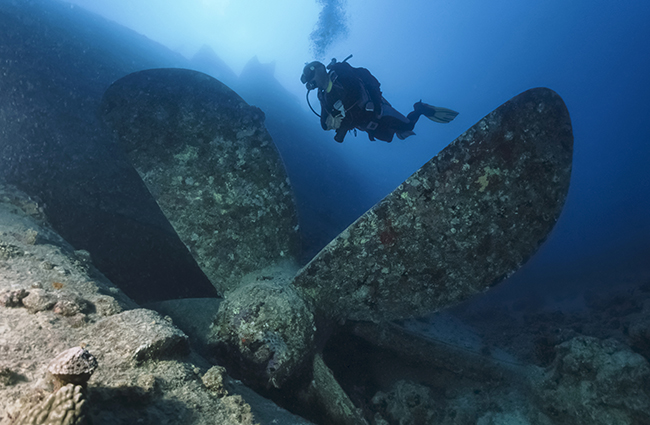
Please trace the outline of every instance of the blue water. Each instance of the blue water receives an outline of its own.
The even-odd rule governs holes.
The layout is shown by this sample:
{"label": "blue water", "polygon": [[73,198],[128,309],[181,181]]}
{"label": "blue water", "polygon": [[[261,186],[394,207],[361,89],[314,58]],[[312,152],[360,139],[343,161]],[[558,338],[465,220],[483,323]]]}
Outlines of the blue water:
{"label": "blue water", "polygon": [[[326,46],[322,57],[316,57],[307,49],[311,27],[303,22],[317,22],[318,7],[310,12],[290,13],[290,0],[277,2],[277,9],[289,11],[273,22],[278,31],[295,26],[299,32],[294,42],[256,52],[264,63],[275,59],[276,66],[254,65],[240,74],[231,56],[211,45],[224,62],[234,67],[226,82],[245,99],[265,110],[269,129],[284,160],[295,193],[304,239],[303,261],[316,254],[320,248],[468,128],[504,102],[529,88],[543,86],[553,89],[565,100],[571,115],[575,140],[574,164],[570,192],[562,216],[541,250],[513,277],[472,302],[491,306],[490,314],[504,313],[494,306],[507,304],[521,306],[508,311],[530,311],[546,303],[552,308],[579,307],[589,290],[611,290],[650,282],[650,105],[650,2],[561,1],[549,0],[542,2],[457,0],[452,2],[368,0],[334,1],[344,7],[346,31]],[[415,128],[417,135],[404,141],[370,142],[365,134],[349,135],[343,144],[336,143],[331,132],[322,132],[318,119],[308,110],[299,78],[304,62],[317,59],[327,63],[332,56],[340,60],[353,53],[350,64],[367,68],[381,81],[384,96],[405,115],[418,99],[461,112],[451,124],[439,125],[424,119]],[[91,39],[97,49],[89,49],[91,54],[109,52],[125,62],[122,70],[150,66],[198,66],[126,31],[111,36],[112,26],[94,18],[79,27],[67,23],[61,11],[61,26],[78,31],[80,40]],[[79,4],[100,8],[111,20],[123,16],[133,28],[161,28],[167,33],[177,32],[178,40],[194,30],[180,24],[188,19],[155,23],[159,8],[143,9],[144,0],[123,0],[138,7],[125,8],[122,0],[74,0]],[[79,74],[66,74],[66,84],[77,85],[76,77],[89,86],[89,93],[98,99],[104,88],[90,82],[121,78],[114,69],[91,70],[96,76],[78,68]],[[456,320],[443,320],[436,323],[424,320],[416,323],[429,337],[443,339],[442,334],[465,336]],[[271,47],[278,33],[248,25],[248,38],[265,39]],[[228,50],[251,51],[234,36],[220,39],[218,45],[232,44]],[[483,342],[466,328],[467,333],[469,350],[479,350]],[[196,0],[181,3],[186,8],[229,1]],[[224,19],[247,21],[245,14],[229,17],[225,6]],[[187,53],[182,44],[167,44],[167,48]],[[182,2],[166,1],[157,6],[173,8]],[[1,0],[3,7],[20,5],[20,1]],[[592,309],[599,306],[599,297],[590,296]],[[153,60],[139,53],[146,45]],[[45,11],[44,23],[57,14]],[[587,318],[584,333],[594,329]],[[451,313],[472,312],[462,306]],[[557,329],[556,322],[549,320],[548,329]],[[510,315],[502,319],[511,329]],[[258,0],[245,3],[261,7]],[[54,58],[57,49],[47,50]],[[437,323],[442,331],[433,334]],[[611,333],[625,327],[619,324]],[[143,34],[155,39],[156,33]]]}
{"label": "blue water", "polygon": [[[358,159],[359,166],[378,194],[400,181],[409,169],[435,152],[502,102],[531,87],[546,86],[558,92],[565,100],[572,118],[575,141],[574,165],[570,192],[563,215],[549,241],[518,278],[523,281],[535,280],[547,290],[556,281],[562,281],[556,289],[563,289],[570,274],[571,281],[583,284],[597,276],[638,268],[649,270],[650,264],[650,128],[647,124],[650,113],[650,4],[637,2],[573,1],[520,2],[512,1],[482,2],[465,0],[451,3],[427,2],[385,11],[385,33],[378,42],[366,43],[352,61],[373,70],[383,83],[385,96],[406,111],[420,97],[433,104],[450,107],[462,112],[454,122],[445,126],[422,122],[416,127],[417,139],[381,146],[360,142],[347,147]],[[362,39],[373,23],[364,21],[363,13],[354,13],[350,38]],[[355,24],[360,21],[363,28],[355,32]]]}
{"label": "blue water", "polygon": [[650,269],[650,128],[647,124],[650,116],[650,4],[638,2],[574,1],[517,2],[505,0],[494,2],[465,0],[450,2],[406,2],[398,7],[388,2],[379,2],[378,11],[365,1],[350,1],[348,5],[349,33],[346,39],[334,43],[329,51],[340,59],[353,52],[352,64],[369,68],[381,82],[385,97],[405,113],[411,110],[412,103],[420,99],[460,111],[458,118],[448,126],[421,121],[416,127],[416,137],[387,144],[369,141],[361,134],[340,146],[332,142],[330,149],[342,155],[353,168],[366,196],[362,200],[369,203],[390,191],[421,164],[502,102],[531,87],[544,86],[551,88],[562,96],[570,110],[575,140],[574,165],[570,193],[562,216],[550,238],[537,255],[514,279],[519,290],[535,293],[561,292],[577,285],[616,285],[622,274],[647,274]]}
{"label": "blue water", "polygon": [[[232,76],[241,72],[233,53],[259,55],[263,62],[275,61],[275,75],[236,80],[230,85],[247,100],[267,111],[267,124],[282,154],[295,191],[305,240],[304,260],[317,253],[320,248],[470,126],[499,105],[528,88],[546,86],[563,96],[572,118],[575,141],[574,165],[570,192],[563,215],[544,247],[514,278],[516,289],[534,294],[594,283],[595,277],[605,286],[616,285],[616,275],[650,273],[650,129],[648,125],[650,90],[650,4],[646,2],[564,1],[557,0],[529,3],[507,0],[489,2],[462,0],[452,2],[410,1],[397,4],[387,0],[322,1],[299,5],[289,0],[275,2],[275,7],[231,2],[162,2],[152,9],[145,0],[75,0],[71,1],[113,19],[190,57],[202,43],[213,47],[224,62],[233,66]],[[307,108],[299,78],[304,63],[316,59],[327,63],[333,56],[341,60],[351,54],[351,64],[368,68],[381,81],[384,97],[406,115],[418,99],[461,112],[453,123],[442,125],[423,120],[415,128],[417,135],[404,141],[370,142],[364,134],[349,135],[343,145],[333,141],[333,134],[321,131],[318,120]],[[324,47],[319,58],[309,50],[310,33],[317,24],[319,8],[326,4],[340,4],[346,22],[327,21],[338,37]],[[231,24],[231,34],[218,33],[218,27]],[[200,7],[208,7],[210,12],[202,15]],[[287,31],[293,31],[291,41],[287,42]],[[251,13],[242,13],[244,5]]]}
{"label": "blue water", "polygon": [[[146,1],[120,0],[70,0],[132,28],[190,57],[202,43],[209,45],[236,73],[241,72],[241,57],[259,55],[261,62],[275,62],[275,78],[307,112],[299,77],[304,63],[315,59],[328,63],[333,56],[341,60],[353,53],[352,65],[366,67],[380,80],[385,98],[406,115],[417,100],[454,109],[461,113],[449,126],[423,122],[416,127],[417,136],[390,144],[369,142],[365,136],[348,137],[342,146],[332,141],[333,134],[321,132],[316,116],[300,115],[290,108],[266,108],[271,130],[283,110],[294,122],[275,138],[293,137],[293,148],[284,150],[285,142],[277,140],[294,181],[310,256],[339,231],[404,180],[463,131],[505,101],[528,88],[545,85],[562,95],[572,116],[575,139],[575,163],[571,191],[564,214],[548,244],[536,260],[550,267],[616,268],[629,261],[636,265],[650,263],[650,177],[646,168],[650,161],[650,130],[648,126],[650,87],[650,3],[625,0],[617,2],[580,0],[568,2],[557,0],[539,2],[458,0],[451,2],[416,0],[397,4],[388,0],[323,0],[311,2],[275,1],[273,7],[252,2],[163,2],[151,9]],[[333,38],[309,49],[310,33],[317,28],[320,10],[329,14],[322,21]],[[235,87],[250,103],[263,104],[255,94],[272,99],[268,84],[248,96],[246,87]]]}

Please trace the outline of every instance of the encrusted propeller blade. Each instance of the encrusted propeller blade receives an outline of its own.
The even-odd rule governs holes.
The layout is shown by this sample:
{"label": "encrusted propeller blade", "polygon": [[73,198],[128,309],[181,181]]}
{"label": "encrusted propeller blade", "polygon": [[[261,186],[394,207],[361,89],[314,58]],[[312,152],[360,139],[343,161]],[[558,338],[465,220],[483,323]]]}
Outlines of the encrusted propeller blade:
{"label": "encrusted propeller blade", "polygon": [[569,114],[562,99],[552,90],[537,87],[520,94],[493,111],[459,137],[338,236],[298,273],[294,281],[296,288],[326,314],[334,318],[381,321],[420,315],[450,306],[494,285],[513,273],[536,252],[555,224],[562,210],[569,186],[572,160],[573,137]]}

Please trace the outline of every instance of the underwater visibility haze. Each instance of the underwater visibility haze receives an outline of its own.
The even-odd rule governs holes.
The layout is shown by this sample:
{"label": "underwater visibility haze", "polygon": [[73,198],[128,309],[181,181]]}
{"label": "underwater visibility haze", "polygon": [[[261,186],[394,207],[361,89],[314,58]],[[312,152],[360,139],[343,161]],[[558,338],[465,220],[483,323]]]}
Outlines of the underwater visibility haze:
{"label": "underwater visibility haze", "polygon": [[[512,423],[549,425],[555,423],[644,424],[650,415],[650,2],[563,1],[287,0],[0,0],[0,124],[0,175],[18,190],[0,181],[0,341],[16,340],[16,358],[0,358],[0,415],[23,424],[43,406],[15,403],[46,362],[60,352],[50,370],[67,369],[67,355],[87,362],[82,381],[55,383],[55,397],[71,398],[78,425],[91,416],[99,423],[128,423],[129,418],[185,418],[186,423],[259,423],[318,424]],[[371,71],[390,105],[406,116],[418,101],[459,112],[444,124],[421,118],[406,140],[372,141],[364,131],[349,131],[342,144],[320,126],[318,95],[300,82],[304,66],[316,60],[328,65],[333,58]],[[192,363],[187,355],[195,350],[212,362]],[[105,408],[134,399],[120,414]],[[589,380],[591,400],[575,389]],[[582,364],[600,371],[597,378],[583,373]],[[25,279],[18,271],[33,266],[38,270]],[[297,415],[277,410],[268,398]]]}
{"label": "underwater visibility haze", "polygon": [[[578,284],[596,285],[599,279],[622,273],[648,272],[650,265],[650,180],[647,167],[650,162],[650,131],[647,127],[650,65],[648,20],[650,5],[634,2],[551,1],[532,4],[503,0],[487,4],[470,0],[450,2],[409,1],[397,5],[388,1],[351,0],[285,1],[193,1],[180,3],[169,1],[71,1],[133,29],[185,55],[191,56],[205,43],[237,74],[254,55],[263,63],[274,63],[276,79],[305,107],[304,88],[298,80],[304,63],[317,60],[343,59],[352,53],[351,65],[369,69],[381,83],[384,96],[405,115],[418,100],[454,109],[461,114],[447,126],[422,121],[415,127],[416,137],[391,143],[369,142],[363,132],[340,145],[333,142],[333,133],[323,133],[319,148],[335,160],[326,165],[312,163],[328,160],[280,149],[291,177],[324,180],[323,184],[305,186],[294,180],[299,203],[321,203],[320,207],[303,206],[303,217],[305,230],[314,234],[313,254],[339,231],[394,188],[463,131],[501,103],[528,88],[545,86],[560,94],[570,110],[576,143],[571,189],[564,213],[548,243],[520,274],[526,277],[516,285],[520,291],[530,290],[540,296]],[[319,131],[317,116],[304,116],[305,125]],[[332,226],[332,231],[313,231],[311,227]],[[321,175],[303,171],[315,167]],[[319,110],[314,92],[310,101]]]}

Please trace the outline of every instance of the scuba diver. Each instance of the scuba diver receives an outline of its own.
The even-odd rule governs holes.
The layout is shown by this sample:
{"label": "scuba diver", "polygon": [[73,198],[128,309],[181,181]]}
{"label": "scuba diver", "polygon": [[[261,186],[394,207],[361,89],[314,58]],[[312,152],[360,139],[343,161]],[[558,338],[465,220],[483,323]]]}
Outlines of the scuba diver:
{"label": "scuba diver", "polygon": [[[320,117],[321,125],[324,130],[336,130],[335,141],[342,143],[348,131],[357,129],[366,132],[371,141],[377,139],[390,143],[395,135],[402,140],[414,134],[413,129],[420,116],[423,115],[435,122],[448,123],[457,116],[458,112],[445,108],[431,106],[420,101],[414,104],[414,109],[406,117],[396,110],[383,98],[378,80],[365,68],[355,68],[346,62],[353,55],[349,55],[342,63],[333,59],[326,68],[323,63],[316,61],[307,64],[303,70],[301,81],[307,88],[307,102],[314,113]],[[318,89],[318,97],[321,107],[321,114],[316,113],[309,102],[309,92],[314,89]]]}

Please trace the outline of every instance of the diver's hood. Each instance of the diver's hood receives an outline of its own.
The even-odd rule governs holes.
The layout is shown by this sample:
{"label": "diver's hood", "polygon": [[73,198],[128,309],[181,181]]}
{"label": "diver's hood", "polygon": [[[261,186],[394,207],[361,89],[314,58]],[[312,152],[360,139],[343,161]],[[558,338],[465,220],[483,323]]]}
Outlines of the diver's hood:
{"label": "diver's hood", "polygon": [[324,65],[320,62],[314,61],[309,63],[303,68],[303,72],[300,79],[302,84],[306,84],[308,90],[316,89],[317,85],[316,80],[317,73],[322,72],[326,75],[326,70]]}

